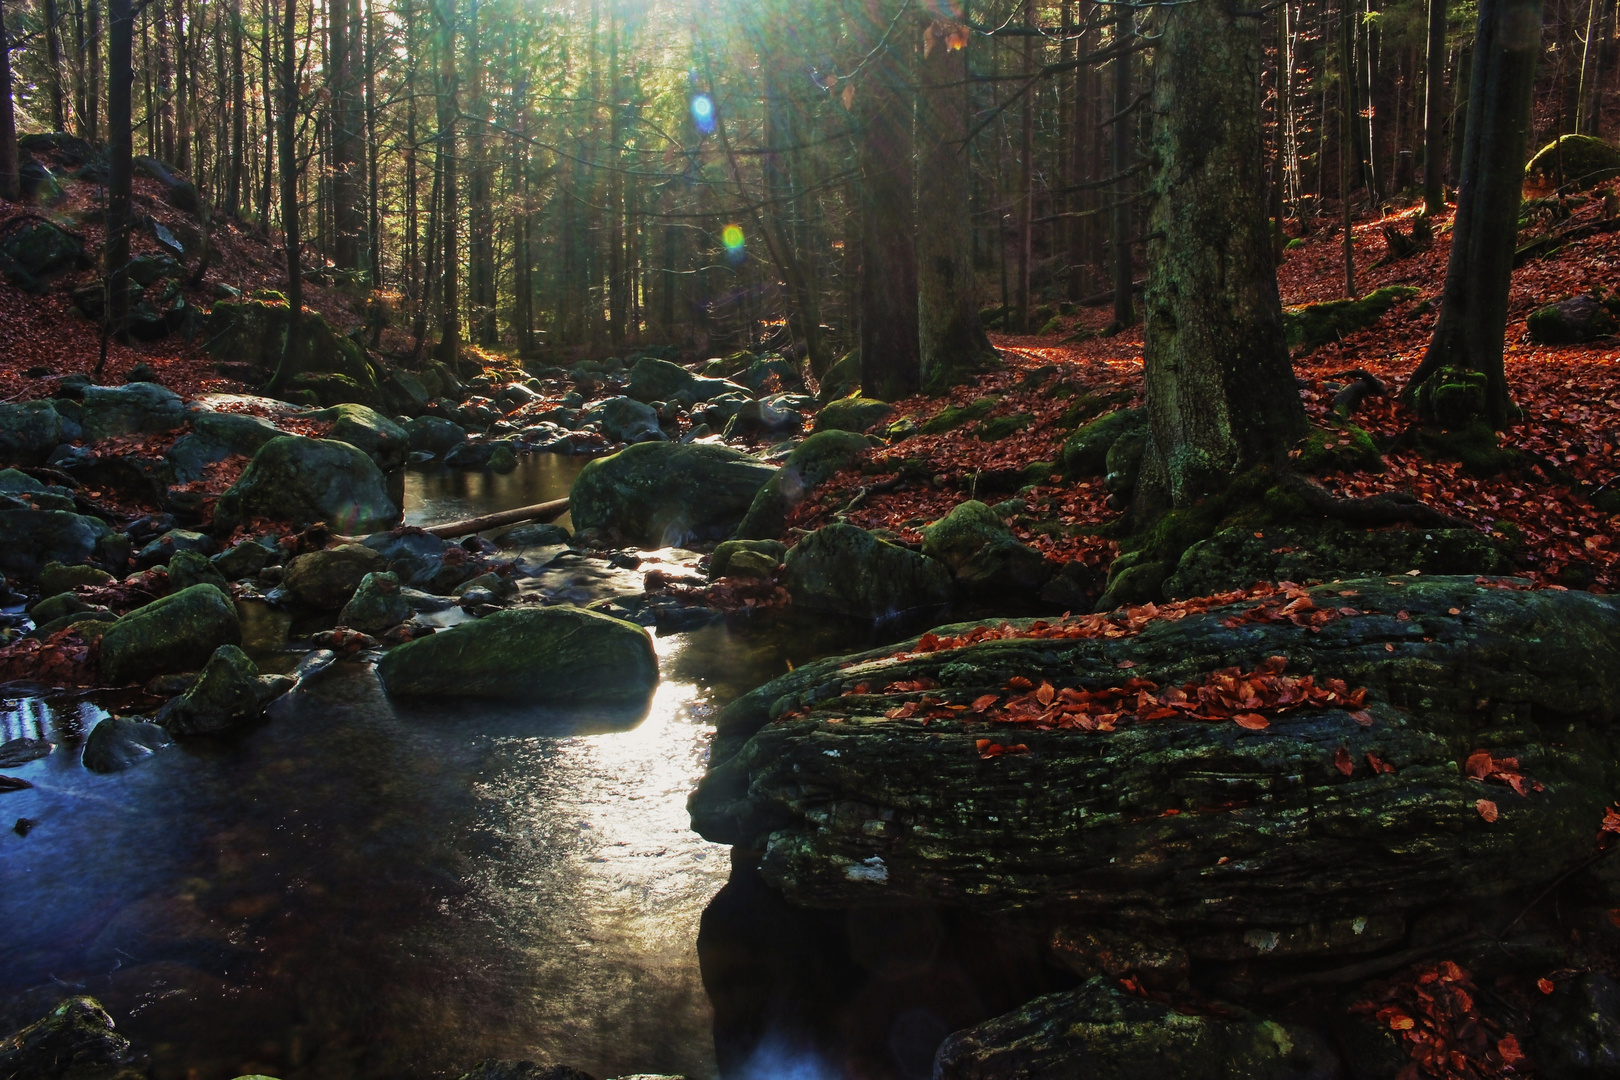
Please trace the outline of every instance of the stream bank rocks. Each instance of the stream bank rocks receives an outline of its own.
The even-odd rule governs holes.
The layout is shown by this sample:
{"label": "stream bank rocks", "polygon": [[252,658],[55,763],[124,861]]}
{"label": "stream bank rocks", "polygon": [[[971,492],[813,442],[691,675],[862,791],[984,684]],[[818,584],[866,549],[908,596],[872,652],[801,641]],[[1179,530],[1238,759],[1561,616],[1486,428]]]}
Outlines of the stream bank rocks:
{"label": "stream bank rocks", "polygon": [[578,530],[614,531],[627,542],[650,548],[684,545],[695,540],[726,539],[743,519],[761,488],[776,474],[777,468],[732,447],[701,443],[682,445],[659,441],[635,444],[614,455],[590,462],[580,473],[570,492],[570,514]]}
{"label": "stream bank rocks", "polygon": [[295,680],[283,675],[261,675],[255,662],[236,645],[222,645],[211,656],[196,682],[182,694],[168,702],[158,714],[157,721],[173,734],[185,735],[217,733],[258,719],[271,700],[290,689]]}
{"label": "stream bank rocks", "polygon": [[899,619],[921,612],[943,609],[955,596],[951,575],[944,564],[912,550],[891,543],[866,530],[846,524],[834,524],[807,535],[786,554],[783,579],[796,607],[809,611],[875,621]]}
{"label": "stream bank rocks", "polygon": [[364,451],[346,442],[289,436],[273,438],[259,449],[242,475],[219,499],[214,516],[215,530],[227,533],[257,517],[288,522],[300,527],[322,522],[341,534],[365,533],[389,527],[400,519],[400,511],[389,495],[384,474]]}
{"label": "stream bank rocks", "polygon": [[159,599],[120,618],[107,629],[100,642],[100,669],[104,677],[115,683],[144,682],[154,674],[196,670],[206,663],[220,645],[240,645],[241,631],[233,603],[218,588],[208,584],[198,584]]}
{"label": "stream bank rocks", "polygon": [[115,1032],[112,1019],[96,999],[81,996],[65,999],[40,1020],[0,1040],[0,1077],[34,1080],[130,1080],[146,1075],[143,1071],[123,1068],[130,1062],[130,1041]]}
{"label": "stream bank rocks", "polygon": [[378,663],[377,672],[385,691],[399,697],[478,698],[556,703],[618,702],[648,697],[658,683],[657,657],[647,632],[631,623],[579,607],[510,608],[394,648]]}

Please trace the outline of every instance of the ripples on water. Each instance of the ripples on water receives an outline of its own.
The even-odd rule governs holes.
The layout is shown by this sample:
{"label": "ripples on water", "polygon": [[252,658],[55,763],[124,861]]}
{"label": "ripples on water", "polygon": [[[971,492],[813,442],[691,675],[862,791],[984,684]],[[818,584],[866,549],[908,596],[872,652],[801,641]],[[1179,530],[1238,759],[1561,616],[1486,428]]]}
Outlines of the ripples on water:
{"label": "ripples on water", "polygon": [[31,1020],[68,990],[98,996],[127,1033],[151,1049],[157,1077],[228,1077],[256,1071],[296,1079],[452,1075],[485,1056],[525,1057],[571,1063],[601,1077],[655,1069],[704,1077],[715,1073],[711,1018],[695,956],[699,915],[729,875],[727,851],[689,832],[684,800],[704,767],[712,706],[784,669],[773,648],[760,649],[717,628],[657,641],[665,678],[645,714],[582,713],[473,703],[401,707],[387,700],[367,667],[343,664],[275,704],[268,720],[233,737],[187,740],[125,773],[98,777],[78,765],[83,736],[106,712],[88,699],[5,698],[0,704],[4,738],[47,736],[60,745],[49,757],[6,771],[36,786],[1,798],[0,813],[38,822],[28,835],[0,832],[0,993],[11,1025]]}

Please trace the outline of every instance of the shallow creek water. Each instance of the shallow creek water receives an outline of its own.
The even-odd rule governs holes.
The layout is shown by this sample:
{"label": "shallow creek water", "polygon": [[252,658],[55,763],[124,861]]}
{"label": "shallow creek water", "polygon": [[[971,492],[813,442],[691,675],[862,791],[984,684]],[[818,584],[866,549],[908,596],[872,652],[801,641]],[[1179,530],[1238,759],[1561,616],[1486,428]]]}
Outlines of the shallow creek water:
{"label": "shallow creek water", "polygon": [[[0,739],[43,736],[58,744],[48,757],[5,771],[35,786],[0,798],[5,824],[27,817],[31,831],[0,830],[0,1019],[12,1028],[36,1017],[67,991],[94,995],[151,1055],[154,1076],[209,1080],[259,1072],[290,1079],[453,1076],[483,1057],[524,1057],[568,1063],[602,1077],[655,1070],[708,1078],[717,1070],[711,1008],[700,977],[696,942],[701,913],[729,876],[728,851],[689,832],[684,800],[703,768],[716,707],[807,658],[805,642],[745,637],[713,627],[657,641],[664,678],[649,711],[630,715],[460,703],[410,707],[389,701],[367,665],[341,663],[276,703],[265,722],[225,738],[188,740],[121,774],[97,776],[78,765],[84,734],[120,702],[104,697],[0,698]],[[425,524],[534,503],[563,494],[580,464],[538,454],[515,474],[412,473],[406,481],[408,521]]]}

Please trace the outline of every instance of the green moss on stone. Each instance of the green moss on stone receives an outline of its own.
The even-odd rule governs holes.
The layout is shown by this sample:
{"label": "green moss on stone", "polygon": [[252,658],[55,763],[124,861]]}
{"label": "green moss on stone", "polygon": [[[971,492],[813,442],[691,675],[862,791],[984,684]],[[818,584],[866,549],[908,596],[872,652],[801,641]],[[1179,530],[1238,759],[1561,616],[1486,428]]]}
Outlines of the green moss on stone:
{"label": "green moss on stone", "polygon": [[1418,294],[1420,290],[1411,286],[1393,285],[1383,287],[1355,300],[1348,299],[1308,305],[1284,311],[1284,321],[1289,347],[1303,347],[1307,352],[1374,324],[1398,302]]}
{"label": "green moss on stone", "polygon": [[920,429],[923,434],[930,435],[944,434],[972,422],[984,419],[1001,399],[995,395],[987,395],[962,406],[948,405],[937,414],[921,425]]}

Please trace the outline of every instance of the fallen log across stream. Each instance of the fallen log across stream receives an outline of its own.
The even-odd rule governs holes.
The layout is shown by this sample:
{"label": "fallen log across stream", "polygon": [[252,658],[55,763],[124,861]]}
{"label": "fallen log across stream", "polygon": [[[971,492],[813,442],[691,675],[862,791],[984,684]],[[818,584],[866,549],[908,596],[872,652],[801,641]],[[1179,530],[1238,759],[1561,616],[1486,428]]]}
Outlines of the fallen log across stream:
{"label": "fallen log across stream", "polygon": [[423,531],[443,539],[450,539],[469,535],[491,529],[531,521],[550,522],[569,511],[569,498],[558,499],[472,518],[425,527]]}

